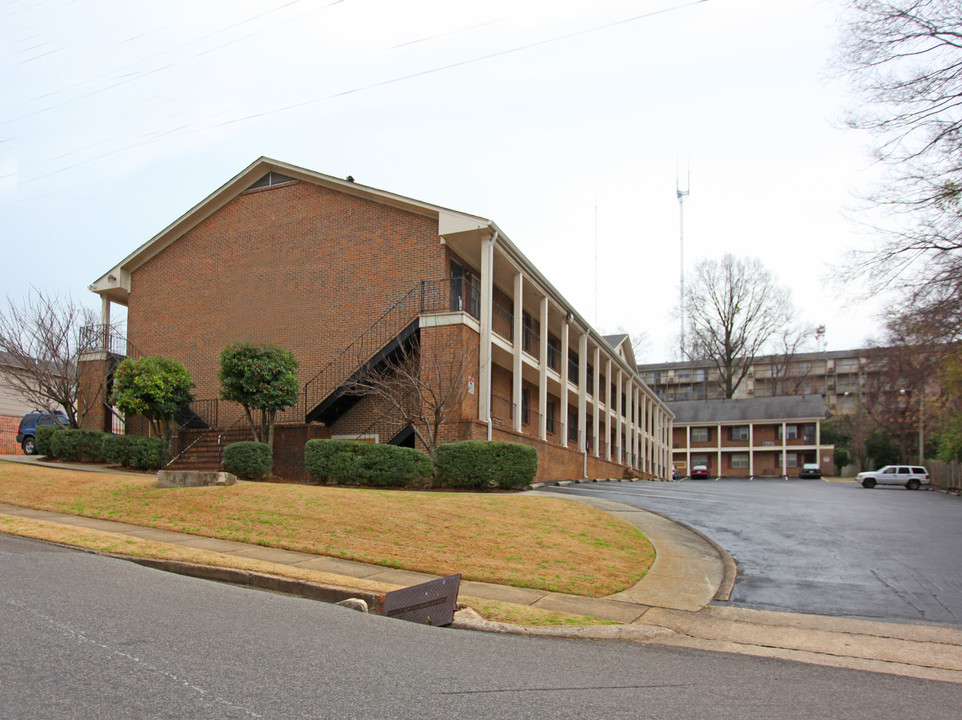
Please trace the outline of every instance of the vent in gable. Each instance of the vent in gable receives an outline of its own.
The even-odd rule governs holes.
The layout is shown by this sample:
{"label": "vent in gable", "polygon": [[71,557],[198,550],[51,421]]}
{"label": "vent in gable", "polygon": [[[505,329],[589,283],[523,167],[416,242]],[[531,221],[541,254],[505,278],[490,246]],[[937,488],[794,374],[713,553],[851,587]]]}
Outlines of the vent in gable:
{"label": "vent in gable", "polygon": [[271,171],[264,176],[248,188],[249,190],[273,186],[283,183],[296,181],[296,179],[282,174]]}

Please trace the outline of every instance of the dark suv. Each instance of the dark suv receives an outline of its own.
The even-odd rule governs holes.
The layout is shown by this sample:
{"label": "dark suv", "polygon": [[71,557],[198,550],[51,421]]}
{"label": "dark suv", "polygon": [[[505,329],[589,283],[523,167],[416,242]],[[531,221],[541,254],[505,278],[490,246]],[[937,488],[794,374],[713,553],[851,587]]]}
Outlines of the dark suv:
{"label": "dark suv", "polygon": [[16,439],[26,455],[36,455],[36,429],[38,425],[51,425],[58,424],[64,426],[68,425],[68,419],[65,413],[58,411],[53,414],[44,411],[36,410],[22,417],[19,425]]}

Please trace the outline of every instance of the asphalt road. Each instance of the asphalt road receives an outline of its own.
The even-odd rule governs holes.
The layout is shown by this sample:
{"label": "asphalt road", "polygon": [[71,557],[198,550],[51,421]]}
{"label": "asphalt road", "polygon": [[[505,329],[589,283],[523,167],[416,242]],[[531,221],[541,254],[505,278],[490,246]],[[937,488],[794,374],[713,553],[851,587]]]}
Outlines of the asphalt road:
{"label": "asphalt road", "polygon": [[591,495],[630,504],[670,516],[704,532],[731,553],[740,568],[730,603],[745,607],[846,617],[962,624],[962,499],[935,492],[907,490],[901,487],[879,487],[868,491],[853,482],[830,482],[811,480],[722,480],[716,481],[688,480],[676,483],[604,483],[547,489],[564,494]]}
{"label": "asphalt road", "polygon": [[125,562],[0,534],[0,715],[4,720],[150,718],[179,719],[262,718],[417,719],[484,718],[712,718],[955,718],[962,689],[954,684],[799,664],[785,661],[620,643],[494,635],[420,626],[314,602],[162,573]]}

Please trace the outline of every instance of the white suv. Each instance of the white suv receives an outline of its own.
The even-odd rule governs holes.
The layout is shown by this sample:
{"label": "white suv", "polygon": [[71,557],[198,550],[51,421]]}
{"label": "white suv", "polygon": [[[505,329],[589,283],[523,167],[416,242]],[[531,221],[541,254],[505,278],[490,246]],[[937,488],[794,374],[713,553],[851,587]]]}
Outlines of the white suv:
{"label": "white suv", "polygon": [[931,484],[930,476],[926,468],[917,466],[889,465],[878,470],[859,473],[855,478],[856,482],[860,482],[862,486],[869,489],[874,488],[877,484],[902,485],[911,490],[917,490],[922,485]]}

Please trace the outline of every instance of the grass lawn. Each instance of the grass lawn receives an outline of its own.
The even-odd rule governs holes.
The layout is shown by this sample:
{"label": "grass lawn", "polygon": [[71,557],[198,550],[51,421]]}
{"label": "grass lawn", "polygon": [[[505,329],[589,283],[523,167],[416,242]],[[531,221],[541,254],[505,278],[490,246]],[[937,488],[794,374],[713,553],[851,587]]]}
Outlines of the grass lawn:
{"label": "grass lawn", "polygon": [[228,487],[158,489],[154,477],[105,474],[0,462],[0,502],[311,553],[442,575],[460,572],[467,579],[596,597],[602,597],[628,588],[641,579],[655,558],[650,543],[637,529],[602,512],[573,501],[519,495],[412,492],[242,482]]}

